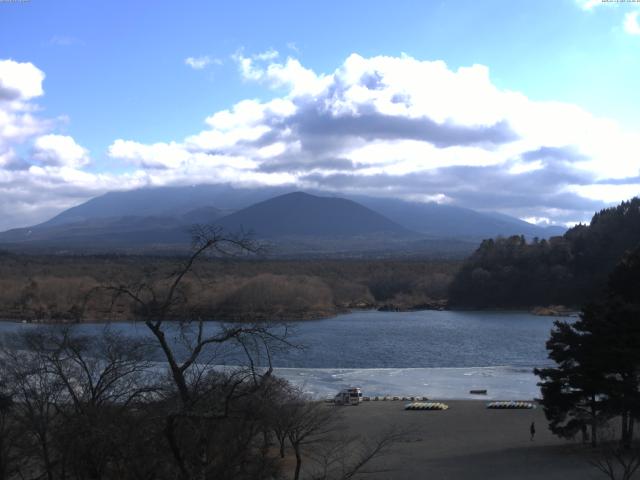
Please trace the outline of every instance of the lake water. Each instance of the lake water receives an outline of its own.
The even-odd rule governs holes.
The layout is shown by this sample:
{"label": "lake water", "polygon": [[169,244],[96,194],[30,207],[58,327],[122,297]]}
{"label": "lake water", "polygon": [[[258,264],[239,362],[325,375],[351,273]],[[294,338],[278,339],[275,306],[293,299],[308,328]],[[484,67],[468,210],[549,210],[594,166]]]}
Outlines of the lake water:
{"label": "lake water", "polygon": [[[439,398],[468,398],[470,389],[487,388],[489,398],[530,398],[540,395],[532,368],[550,364],[544,347],[555,319],[515,312],[440,311],[391,312],[361,311],[323,320],[293,323],[292,341],[303,348],[274,353],[273,363],[279,374],[302,387],[313,397],[324,397],[345,386],[359,384],[371,395],[426,395]],[[117,323],[110,327],[134,336],[149,336],[145,326],[139,323]],[[40,327],[0,321],[0,333]],[[89,333],[99,331],[105,326],[98,324],[83,324],[76,328]],[[235,359],[226,352],[226,363],[233,363]],[[206,324],[206,330],[217,328],[217,323]]]}

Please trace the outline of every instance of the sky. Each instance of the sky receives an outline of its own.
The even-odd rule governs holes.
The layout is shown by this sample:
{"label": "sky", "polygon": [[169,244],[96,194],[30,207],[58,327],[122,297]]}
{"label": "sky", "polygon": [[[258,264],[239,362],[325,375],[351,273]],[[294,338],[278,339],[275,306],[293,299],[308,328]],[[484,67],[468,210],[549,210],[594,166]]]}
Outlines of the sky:
{"label": "sky", "polygon": [[593,212],[640,194],[640,1],[572,0],[371,1],[174,2],[0,0],[0,230],[34,224],[107,191],[133,189],[147,186],[231,183],[237,186],[288,185],[294,188],[438,202],[513,215],[534,223],[571,225],[589,220]]}

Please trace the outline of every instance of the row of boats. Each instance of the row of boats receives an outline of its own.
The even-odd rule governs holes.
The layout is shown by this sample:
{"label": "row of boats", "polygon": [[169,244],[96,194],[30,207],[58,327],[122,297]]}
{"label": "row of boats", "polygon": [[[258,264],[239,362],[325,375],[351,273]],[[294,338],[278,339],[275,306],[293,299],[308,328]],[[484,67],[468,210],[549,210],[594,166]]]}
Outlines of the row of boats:
{"label": "row of boats", "polygon": [[[390,400],[403,401],[411,402],[405,405],[405,410],[446,410],[449,408],[447,404],[440,402],[429,402],[427,397],[413,396],[409,397],[391,396],[363,396],[362,391],[360,387],[350,387],[343,390],[336,395],[332,401],[337,405],[358,405],[364,401],[386,401]],[[492,409],[532,409],[536,407],[533,402],[523,401],[492,401],[487,404],[487,408]]]}

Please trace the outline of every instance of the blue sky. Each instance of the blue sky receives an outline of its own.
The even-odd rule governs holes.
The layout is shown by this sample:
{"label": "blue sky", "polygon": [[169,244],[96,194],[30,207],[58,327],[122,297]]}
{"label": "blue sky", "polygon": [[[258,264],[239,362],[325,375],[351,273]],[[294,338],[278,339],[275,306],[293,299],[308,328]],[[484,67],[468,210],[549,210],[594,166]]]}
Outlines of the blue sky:
{"label": "blue sky", "polygon": [[[2,228],[37,221],[108,189],[199,181],[206,166],[205,181],[227,181],[236,177],[248,184],[277,183],[396,196],[413,200],[438,200],[472,207],[498,210],[535,221],[564,223],[585,220],[592,210],[639,192],[640,159],[612,153],[620,163],[609,176],[600,157],[603,145],[583,145],[575,135],[563,139],[537,133],[535,124],[515,129],[512,141],[438,145],[433,139],[388,133],[353,135],[369,143],[344,140],[339,149],[301,149],[305,169],[291,165],[296,140],[260,153],[257,162],[255,149],[239,152],[237,144],[212,145],[201,139],[185,141],[210,129],[220,129],[229,137],[247,139],[227,126],[205,124],[205,120],[249,98],[263,106],[275,99],[291,101],[301,113],[302,98],[325,99],[322,87],[301,93],[299,80],[271,75],[269,65],[281,66],[283,73],[297,68],[288,58],[319,78],[343,68],[352,54],[366,61],[355,69],[379,68],[386,87],[395,88],[388,79],[412,60],[423,62],[443,61],[450,72],[475,65],[484,66],[491,88],[503,93],[497,101],[509,103],[508,91],[527,98],[529,112],[542,101],[546,115],[554,116],[549,101],[573,106],[584,112],[576,122],[592,122],[585,115],[616,124],[602,141],[632,149],[640,128],[637,106],[640,102],[640,37],[637,20],[638,3],[603,3],[592,0],[483,1],[367,2],[206,2],[54,1],[0,2],[0,59],[30,65],[45,75],[41,93],[4,101],[7,115],[25,128],[23,115],[31,115],[39,124],[19,135],[6,134],[0,141],[5,170],[0,188]],[[428,97],[419,109],[407,110],[408,117],[468,127],[517,124],[518,113],[503,105],[498,116],[466,115],[455,106],[430,109]],[[504,184],[508,173],[531,187],[530,199],[515,195],[484,197],[477,192],[456,193],[451,184],[468,178],[463,167],[474,168],[490,189]],[[455,103],[456,93],[447,90],[446,79],[434,84],[428,69],[407,69],[407,75],[425,75],[424,81],[401,86],[420,98],[420,89],[445,89]],[[373,97],[365,99],[384,120],[406,114],[378,105]],[[335,156],[363,168],[342,170],[321,167]],[[367,166],[361,156],[372,152],[373,158],[385,151],[407,151],[405,157],[386,156]],[[349,115],[366,120],[361,100],[354,100],[352,84]],[[7,66],[4,85],[28,83]],[[536,202],[532,182],[538,182],[549,198]],[[182,162],[148,160],[150,155],[176,155]],[[421,153],[435,159],[432,165],[414,163]],[[229,164],[202,155],[220,155],[235,159]],[[543,158],[532,153],[544,148],[558,149]],[[520,149],[510,147],[516,137],[528,139]],[[375,58],[406,59],[402,62],[366,62]],[[552,178],[560,179],[553,192],[545,190]],[[303,123],[290,123],[294,132],[305,130]],[[293,110],[278,114],[279,121],[293,116]],[[332,117],[345,115],[345,110],[333,110]],[[582,131],[600,130],[590,123]],[[335,135],[323,139],[330,146]],[[243,70],[243,58],[252,66]],[[474,89],[465,83],[457,88]]]}

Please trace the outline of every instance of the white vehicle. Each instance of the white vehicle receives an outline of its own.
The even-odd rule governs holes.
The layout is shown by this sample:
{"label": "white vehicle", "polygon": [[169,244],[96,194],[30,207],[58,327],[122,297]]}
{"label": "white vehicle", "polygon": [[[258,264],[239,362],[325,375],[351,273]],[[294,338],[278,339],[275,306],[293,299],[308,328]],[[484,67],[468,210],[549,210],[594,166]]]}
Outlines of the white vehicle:
{"label": "white vehicle", "polygon": [[334,397],[334,403],[338,405],[359,405],[362,400],[362,393],[360,387],[351,387],[343,390]]}

